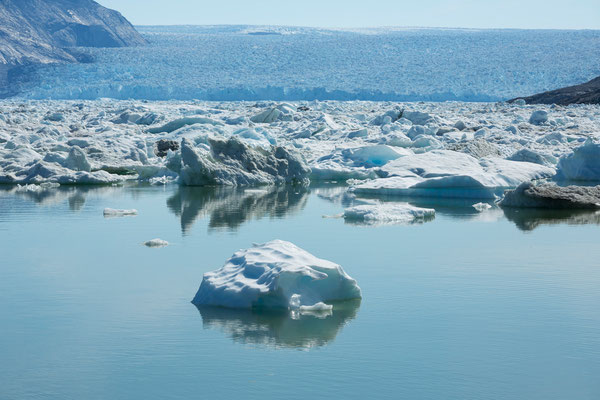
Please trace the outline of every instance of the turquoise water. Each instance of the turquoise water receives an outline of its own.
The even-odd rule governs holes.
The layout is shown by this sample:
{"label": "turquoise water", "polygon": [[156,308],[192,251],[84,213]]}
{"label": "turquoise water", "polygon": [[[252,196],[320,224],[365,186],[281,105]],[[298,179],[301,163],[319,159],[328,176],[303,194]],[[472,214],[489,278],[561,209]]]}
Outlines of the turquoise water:
{"label": "turquoise water", "polygon": [[[329,200],[336,188],[282,189],[274,193],[245,195],[240,191],[133,186],[83,189],[68,188],[35,195],[0,187],[0,322],[0,399],[326,399],[600,399],[600,245],[600,216],[593,214],[476,212],[466,204],[416,202],[437,208],[437,218],[424,224],[371,227],[348,224],[342,219],[322,218],[342,212],[343,204]],[[201,281],[203,273],[220,267],[235,250],[277,238],[288,240],[318,256],[339,263],[362,286],[363,302],[346,304],[324,319],[209,309],[200,311],[190,303]],[[104,207],[139,209],[138,217],[104,219]],[[162,249],[148,249],[140,243],[160,236],[172,244]]]}

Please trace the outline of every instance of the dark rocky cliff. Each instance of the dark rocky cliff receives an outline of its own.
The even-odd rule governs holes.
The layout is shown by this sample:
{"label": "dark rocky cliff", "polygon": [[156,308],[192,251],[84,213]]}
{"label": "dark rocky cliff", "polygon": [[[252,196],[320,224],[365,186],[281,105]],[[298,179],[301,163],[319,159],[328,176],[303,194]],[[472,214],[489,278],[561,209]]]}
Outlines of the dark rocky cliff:
{"label": "dark rocky cliff", "polygon": [[558,89],[527,97],[518,98],[510,101],[522,99],[529,104],[556,104],[560,105],[579,104],[600,104],[600,76],[588,82],[583,84]]}

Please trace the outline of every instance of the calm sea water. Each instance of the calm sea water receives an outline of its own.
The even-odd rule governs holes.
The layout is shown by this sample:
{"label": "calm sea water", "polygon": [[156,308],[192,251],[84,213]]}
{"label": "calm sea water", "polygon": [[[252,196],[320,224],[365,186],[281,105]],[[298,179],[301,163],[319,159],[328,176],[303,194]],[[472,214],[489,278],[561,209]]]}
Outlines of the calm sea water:
{"label": "calm sea water", "polygon": [[[425,224],[372,227],[354,225],[322,216],[341,213],[343,205],[332,200],[336,188],[284,189],[271,193],[137,186],[81,189],[69,188],[34,195],[0,187],[0,399],[368,399],[600,399],[600,245],[600,215],[511,212],[492,210],[479,215],[465,203],[420,203],[438,208],[436,219]],[[341,264],[362,286],[363,302],[346,304],[325,319],[210,309],[200,311],[190,303],[205,272],[218,268],[235,250],[277,238],[289,240],[318,256]],[[138,217],[104,219],[104,207],[139,209]],[[148,249],[140,243],[159,236],[172,244],[162,249]]]}

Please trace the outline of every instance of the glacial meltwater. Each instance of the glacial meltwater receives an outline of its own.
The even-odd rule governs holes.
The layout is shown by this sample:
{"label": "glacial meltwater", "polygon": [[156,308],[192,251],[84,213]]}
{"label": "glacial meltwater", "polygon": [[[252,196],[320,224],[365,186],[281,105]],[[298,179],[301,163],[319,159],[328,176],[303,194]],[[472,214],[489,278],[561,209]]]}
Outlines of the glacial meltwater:
{"label": "glacial meltwater", "polygon": [[[393,210],[435,209],[435,215],[410,221],[405,218],[365,221],[342,218],[350,200],[342,187],[331,186],[236,189],[138,185],[98,187],[0,187],[0,399],[8,399],[346,399],[600,399],[600,213],[513,210],[472,206],[478,201],[406,200]],[[335,304],[332,312],[265,312],[194,306],[191,302],[206,272],[220,268],[235,251],[277,239],[289,241],[314,255],[342,266],[361,285],[362,299]],[[134,215],[103,214],[105,209],[138,211]],[[143,244],[156,238],[168,242],[168,246],[148,247]]]}

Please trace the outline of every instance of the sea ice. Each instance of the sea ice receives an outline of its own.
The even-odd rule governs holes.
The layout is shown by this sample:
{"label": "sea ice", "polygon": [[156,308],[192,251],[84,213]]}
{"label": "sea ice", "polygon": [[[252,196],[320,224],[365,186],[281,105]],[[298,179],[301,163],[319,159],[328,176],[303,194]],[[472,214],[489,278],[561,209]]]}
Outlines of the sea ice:
{"label": "sea ice", "polygon": [[127,210],[125,209],[119,209],[105,208],[102,214],[106,217],[114,217],[133,216],[138,215],[138,211],[134,209]]}
{"label": "sea ice", "polygon": [[201,285],[192,302],[197,306],[204,305],[249,309],[254,308],[298,308],[306,306],[321,307],[318,303],[324,303],[361,298],[361,291],[355,280],[348,276],[341,266],[314,256],[291,243],[280,240],[275,240],[249,249],[237,251],[221,269],[205,274]]}
{"label": "sea ice", "polygon": [[493,207],[490,204],[481,202],[482,203],[477,203],[473,205],[473,208],[479,212],[482,212],[491,208]]}
{"label": "sea ice", "polygon": [[158,248],[165,247],[169,245],[169,242],[166,241],[158,238],[144,242],[143,244],[148,247],[153,248]]}
{"label": "sea ice", "polygon": [[348,221],[352,221],[361,222],[370,225],[397,224],[408,224],[418,222],[422,222],[430,220],[435,217],[435,210],[431,209],[421,208],[413,206],[407,203],[383,203],[379,204],[375,204],[359,205],[345,209],[343,216]]}

